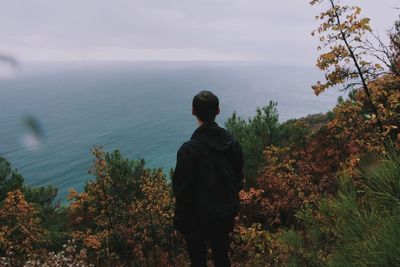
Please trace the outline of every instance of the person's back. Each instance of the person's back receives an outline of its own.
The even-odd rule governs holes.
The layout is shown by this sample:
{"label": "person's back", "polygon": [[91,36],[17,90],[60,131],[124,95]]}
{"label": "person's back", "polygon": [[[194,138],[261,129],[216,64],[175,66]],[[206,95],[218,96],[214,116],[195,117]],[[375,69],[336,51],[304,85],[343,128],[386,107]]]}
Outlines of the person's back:
{"label": "person's back", "polygon": [[177,163],[173,178],[173,188],[176,199],[176,204],[174,222],[176,228],[185,237],[192,266],[206,266],[206,246],[209,241],[216,266],[230,266],[230,261],[228,256],[229,244],[229,233],[233,231],[234,218],[238,212],[239,202],[238,194],[242,187],[243,171],[243,158],[240,144],[224,129],[215,124],[215,118],[219,111],[219,101],[215,95],[207,91],[202,91],[193,98],[193,113],[198,119],[200,126],[193,134],[190,141],[183,144],[177,154]]}

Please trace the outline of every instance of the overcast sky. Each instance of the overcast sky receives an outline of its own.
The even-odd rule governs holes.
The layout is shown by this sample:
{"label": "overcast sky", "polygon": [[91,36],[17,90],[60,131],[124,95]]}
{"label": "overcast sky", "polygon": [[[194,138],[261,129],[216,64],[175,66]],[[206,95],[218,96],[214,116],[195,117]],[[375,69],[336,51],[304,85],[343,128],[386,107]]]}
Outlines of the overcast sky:
{"label": "overcast sky", "polygon": [[[44,61],[53,60],[259,60],[274,64],[313,65],[316,57],[317,39],[311,37],[310,33],[316,25],[314,18],[324,6],[310,7],[307,0],[140,0],[0,0],[0,53],[12,55],[23,61],[36,60]],[[400,5],[400,0],[371,0],[343,1],[356,3],[362,7],[364,15],[371,18],[373,28],[378,29],[382,35],[392,26],[400,11],[392,8]]]}

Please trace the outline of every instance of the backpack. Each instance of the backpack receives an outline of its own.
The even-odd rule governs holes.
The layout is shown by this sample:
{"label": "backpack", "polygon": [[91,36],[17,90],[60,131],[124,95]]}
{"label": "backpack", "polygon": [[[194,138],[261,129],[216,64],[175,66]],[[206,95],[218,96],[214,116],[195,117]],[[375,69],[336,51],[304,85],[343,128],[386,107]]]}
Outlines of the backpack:
{"label": "backpack", "polygon": [[212,221],[216,222],[229,220],[230,219],[237,215],[239,206],[238,187],[238,178],[233,167],[234,162],[232,160],[232,149],[222,150],[224,151],[209,148],[207,145],[196,139],[192,139],[190,143],[192,147],[198,151],[202,158],[201,164],[197,165],[197,170],[195,194],[195,208],[198,214],[198,218],[201,222],[206,223]]}

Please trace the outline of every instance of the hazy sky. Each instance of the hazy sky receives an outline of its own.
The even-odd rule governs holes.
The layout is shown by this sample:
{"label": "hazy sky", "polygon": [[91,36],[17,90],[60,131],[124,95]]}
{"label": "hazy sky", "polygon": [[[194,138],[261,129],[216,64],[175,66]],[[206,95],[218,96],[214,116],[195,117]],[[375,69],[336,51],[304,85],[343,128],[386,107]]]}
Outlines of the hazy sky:
{"label": "hazy sky", "polygon": [[[311,65],[315,63],[317,40],[309,34],[316,25],[314,18],[324,6],[310,7],[307,0],[140,0],[0,0],[0,53],[12,55],[21,60],[186,60],[261,60],[273,64]],[[372,26],[384,35],[386,29],[390,28],[400,12],[391,7],[400,6],[400,0],[372,0],[342,1],[355,3],[363,8],[364,14],[372,19]]]}

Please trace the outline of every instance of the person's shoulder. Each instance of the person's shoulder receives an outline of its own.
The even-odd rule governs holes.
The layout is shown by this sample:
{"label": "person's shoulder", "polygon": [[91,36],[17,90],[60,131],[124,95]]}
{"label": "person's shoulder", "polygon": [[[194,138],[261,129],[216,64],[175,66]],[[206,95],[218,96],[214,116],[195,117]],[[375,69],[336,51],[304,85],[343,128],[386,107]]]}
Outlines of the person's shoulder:
{"label": "person's shoulder", "polygon": [[192,140],[191,140],[184,142],[180,147],[177,153],[180,154],[190,154],[192,150],[192,142],[193,144]]}
{"label": "person's shoulder", "polygon": [[226,129],[227,134],[230,136],[232,144],[232,147],[236,150],[242,150],[242,147],[240,143],[237,138],[228,131]]}
{"label": "person's shoulder", "polygon": [[200,155],[196,148],[194,144],[195,142],[192,140],[190,140],[182,144],[177,153],[177,158],[183,160],[185,160],[196,161]]}
{"label": "person's shoulder", "polygon": [[229,139],[231,139],[233,145],[236,145],[234,146],[239,145],[240,147],[240,143],[239,142],[233,134],[225,128],[219,126],[219,127],[224,134],[224,135],[228,136]]}

